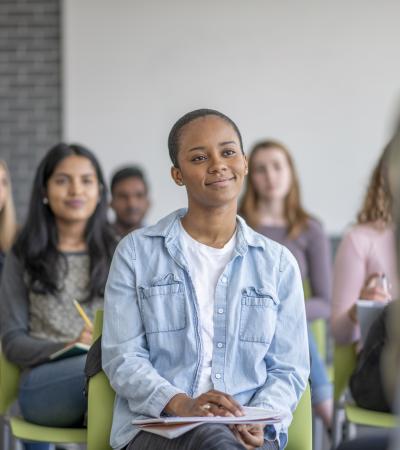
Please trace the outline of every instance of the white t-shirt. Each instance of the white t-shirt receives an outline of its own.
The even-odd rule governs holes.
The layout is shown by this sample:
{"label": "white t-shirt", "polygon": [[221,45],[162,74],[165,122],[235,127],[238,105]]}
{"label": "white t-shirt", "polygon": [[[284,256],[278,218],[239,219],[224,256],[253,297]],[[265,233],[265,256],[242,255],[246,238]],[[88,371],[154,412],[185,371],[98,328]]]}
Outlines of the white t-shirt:
{"label": "white t-shirt", "polygon": [[199,307],[201,336],[203,345],[204,356],[200,373],[200,379],[198,388],[195,395],[197,396],[213,388],[213,384],[211,380],[211,369],[213,349],[214,323],[213,323],[215,296],[216,285],[220,277],[231,258],[235,247],[236,237],[236,232],[222,249],[208,246],[199,242],[191,237],[184,229],[181,224],[182,234],[183,253],[188,262],[190,274],[194,287]]}

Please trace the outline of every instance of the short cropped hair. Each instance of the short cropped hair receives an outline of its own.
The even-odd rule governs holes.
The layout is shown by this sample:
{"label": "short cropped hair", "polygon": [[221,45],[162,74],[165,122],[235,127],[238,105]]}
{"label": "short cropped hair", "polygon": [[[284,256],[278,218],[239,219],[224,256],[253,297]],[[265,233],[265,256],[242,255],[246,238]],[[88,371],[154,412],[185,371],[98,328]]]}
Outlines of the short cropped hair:
{"label": "short cropped hair", "polygon": [[183,127],[194,120],[211,115],[216,116],[222,119],[232,126],[237,135],[239,139],[240,147],[243,154],[243,149],[242,136],[237,126],[234,121],[224,114],[216,110],[210,109],[199,109],[187,113],[179,119],[173,126],[169,134],[168,141],[169,155],[174,167],[179,167],[178,164],[179,140],[181,133]]}
{"label": "short cropped hair", "polygon": [[148,190],[148,184],[145,176],[143,170],[136,166],[128,166],[120,169],[115,172],[112,177],[110,188],[112,194],[115,186],[115,185],[124,180],[130,178],[139,178],[143,183],[145,187],[146,193]]}

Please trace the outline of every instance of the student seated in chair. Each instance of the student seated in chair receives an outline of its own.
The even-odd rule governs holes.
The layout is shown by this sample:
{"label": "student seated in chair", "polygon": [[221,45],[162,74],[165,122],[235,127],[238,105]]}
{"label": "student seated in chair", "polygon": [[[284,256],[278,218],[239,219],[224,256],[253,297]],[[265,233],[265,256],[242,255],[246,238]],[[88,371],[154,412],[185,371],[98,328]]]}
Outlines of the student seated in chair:
{"label": "student seated in chair", "polygon": [[[177,121],[170,132],[168,143],[172,163],[171,176],[178,187],[187,188],[188,208],[173,212],[155,225],[131,233],[120,242],[113,259],[106,288],[104,323],[102,342],[103,367],[116,394],[111,439],[112,448],[133,450],[144,449],[284,449],[291,416],[306,386],[309,373],[309,358],[302,282],[297,262],[287,249],[252,230],[237,214],[238,197],[248,169],[240,132],[232,120],[218,111],[203,109],[188,113]],[[224,425],[202,425],[172,440],[145,432],[132,425],[132,420],[147,417],[157,417],[164,414],[176,416],[242,415],[242,405],[262,407],[285,413],[283,421],[276,425],[237,426],[231,429]]]}
{"label": "student seated in chair", "polygon": [[392,198],[388,181],[388,158],[394,142],[393,137],[381,155],[373,171],[361,210],[357,217],[357,224],[351,227],[342,240],[337,251],[334,266],[332,308],[331,322],[333,335],[337,344],[343,345],[357,342],[360,349],[360,327],[357,315],[357,299],[364,299],[385,302],[398,296],[397,267],[395,245],[395,229],[392,216]]}
{"label": "student seated in chair", "polygon": [[142,170],[135,166],[128,166],[122,168],[115,172],[112,178],[110,187],[112,199],[110,205],[115,214],[115,221],[112,226],[118,239],[120,239],[130,232],[142,227],[147,213],[150,206],[149,191],[149,187],[145,176]]}
{"label": "student seated in chair", "polygon": [[[102,307],[104,288],[112,255],[116,242],[106,220],[107,208],[107,199],[102,172],[98,162],[94,155],[82,146],[59,144],[52,148],[42,160],[36,172],[27,220],[11,252],[7,255],[3,272],[0,294],[0,310],[2,350],[9,361],[23,369],[19,390],[19,404],[23,417],[28,421],[40,425],[58,427],[82,426],[87,403],[83,391],[85,382],[84,369],[86,355],[51,361],[49,357],[53,353],[73,343],[91,344],[92,330],[85,325],[74,306],[73,299],[80,301],[89,316],[93,317],[96,309]],[[49,444],[27,444],[26,449],[49,450]]]}
{"label": "student seated in chair", "polygon": [[276,140],[267,140],[256,143],[249,155],[249,171],[246,187],[239,210],[240,215],[257,231],[269,238],[286,246],[293,254],[298,262],[304,285],[308,285],[310,292],[305,305],[309,328],[308,338],[311,361],[310,379],[313,409],[322,420],[327,429],[331,430],[333,410],[332,387],[323,361],[318,351],[317,344],[310,328],[312,321],[319,319],[328,319],[330,312],[331,278],[331,257],[328,239],[320,222],[304,209],[301,201],[299,180],[293,158],[285,145]]}

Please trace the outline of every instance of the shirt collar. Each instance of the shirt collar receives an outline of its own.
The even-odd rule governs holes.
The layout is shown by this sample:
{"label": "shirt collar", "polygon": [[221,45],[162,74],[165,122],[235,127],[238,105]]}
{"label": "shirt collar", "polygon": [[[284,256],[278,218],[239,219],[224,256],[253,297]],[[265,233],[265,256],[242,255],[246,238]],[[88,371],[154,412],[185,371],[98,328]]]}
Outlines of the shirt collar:
{"label": "shirt collar", "polygon": [[[186,214],[187,210],[185,207],[174,212],[163,218],[157,223],[144,229],[144,235],[152,237],[164,237],[167,246],[175,241],[178,237],[180,231],[179,228],[179,220]],[[265,240],[263,237],[248,226],[243,218],[237,215],[237,222],[238,226],[237,235],[237,242],[235,250],[241,255],[244,255],[247,251],[249,246],[252,247],[257,247],[265,249]]]}

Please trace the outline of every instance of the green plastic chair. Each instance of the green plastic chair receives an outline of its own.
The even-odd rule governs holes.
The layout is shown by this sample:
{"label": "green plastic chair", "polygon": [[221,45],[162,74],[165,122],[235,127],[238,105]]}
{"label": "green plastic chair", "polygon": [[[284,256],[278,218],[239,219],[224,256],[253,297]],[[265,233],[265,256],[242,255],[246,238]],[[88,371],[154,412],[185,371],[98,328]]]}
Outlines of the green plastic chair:
{"label": "green plastic chair", "polygon": [[285,450],[312,450],[312,412],[310,388],[308,385],[293,415],[293,419],[288,431],[288,444]]}
{"label": "green plastic chair", "polygon": [[55,444],[72,443],[86,443],[86,428],[63,428],[49,427],[33,424],[19,417],[13,416],[8,417],[7,412],[9,408],[17,399],[20,374],[20,369],[15,365],[9,362],[1,352],[0,357],[0,413],[5,416],[9,422],[12,435],[19,440],[37,442],[47,442]]}
{"label": "green plastic chair", "polygon": [[[87,450],[111,450],[109,439],[112,424],[113,406],[115,395],[104,372],[101,372],[92,377],[89,382],[88,411],[88,423]],[[312,413],[310,389],[308,385],[293,415],[293,419],[289,429],[288,443],[287,450],[312,450]],[[96,314],[94,328],[94,340],[101,334],[103,319],[103,311],[99,310]]]}
{"label": "green plastic chair", "polygon": [[[315,339],[318,351],[324,362],[327,358],[327,329],[326,320],[322,319],[317,319],[310,323],[310,327]],[[310,284],[308,280],[304,280],[303,285],[304,297],[306,301],[311,297],[311,289]]]}
{"label": "green plastic chair", "polygon": [[[348,423],[363,426],[385,428],[394,428],[397,424],[395,415],[388,413],[379,412],[362,408],[342,400],[349,383],[349,380],[356,366],[357,353],[355,343],[348,345],[335,345],[334,352],[334,391],[335,413],[337,417],[337,410],[344,409],[345,415],[345,419]],[[337,435],[338,430],[335,430],[335,435]]]}
{"label": "green plastic chair", "polygon": [[[88,405],[87,428],[87,450],[111,450],[109,441],[112,422],[115,393],[111,387],[108,379],[103,371],[90,378],[88,389]],[[95,317],[93,337],[95,341],[101,335],[103,320],[103,310],[98,310]]]}

